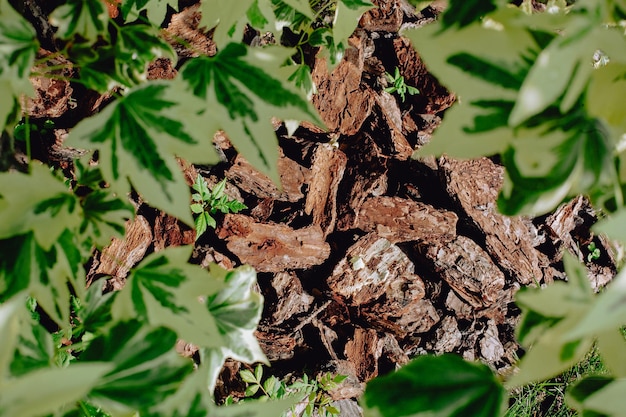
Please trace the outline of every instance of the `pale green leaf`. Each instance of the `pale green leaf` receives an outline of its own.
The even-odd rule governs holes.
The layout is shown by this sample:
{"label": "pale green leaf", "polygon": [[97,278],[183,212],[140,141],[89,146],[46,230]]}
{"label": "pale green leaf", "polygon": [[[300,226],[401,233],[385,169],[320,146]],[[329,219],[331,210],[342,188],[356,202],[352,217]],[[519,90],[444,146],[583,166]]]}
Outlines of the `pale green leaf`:
{"label": "pale green leaf", "polygon": [[589,337],[569,341],[565,341],[565,337],[571,330],[576,328],[581,318],[580,312],[564,318],[556,324],[545,331],[523,356],[519,364],[520,370],[506,383],[508,389],[548,379],[565,371],[583,359],[593,345],[593,338]]}
{"label": "pale green leaf", "polygon": [[[312,20],[314,19],[314,14],[311,8],[309,0],[280,0],[290,6],[297,11]],[[270,0],[264,0],[267,1],[272,1]]]}
{"label": "pale green leaf", "polygon": [[622,417],[626,415],[624,408],[624,394],[626,391],[626,379],[622,378],[614,381],[608,384],[585,400],[585,406],[590,410],[610,416],[618,417]]}
{"label": "pale green leaf", "polygon": [[24,83],[28,83],[28,77],[34,61],[37,52],[39,48],[36,32],[29,22],[20,15],[10,4],[8,0],[0,0],[0,74],[5,73],[10,68],[15,69],[15,73],[8,74],[12,77],[16,76],[17,80],[12,81],[21,87],[19,90],[24,90]]}
{"label": "pale green leaf", "polygon": [[170,6],[176,11],[178,10],[178,1],[174,0],[124,0],[121,7],[122,15],[125,21],[134,20],[139,17],[141,11],[146,10],[148,19],[153,26],[160,27],[163,22],[167,12],[167,7]]}
{"label": "pale green leaf", "polygon": [[225,343],[214,317],[200,300],[214,294],[225,286],[219,277],[213,277],[205,270],[196,265],[192,265],[188,263],[193,248],[189,245],[179,247],[171,247],[150,255],[131,271],[124,288],[115,298],[112,308],[113,318],[118,320],[122,319],[139,318],[155,326],[165,326],[177,332],[179,338],[202,347],[220,347]]}
{"label": "pale green leaf", "polygon": [[245,18],[247,10],[252,6],[254,0],[238,0],[235,2],[231,0],[203,0],[201,3],[201,11],[202,19],[200,25],[201,27],[205,26],[209,29],[216,27],[215,31],[213,35],[213,39],[219,48],[224,47],[228,42],[233,41],[237,42],[241,40],[233,36],[229,33],[238,22]]}
{"label": "pale green leaf", "polygon": [[267,401],[247,401],[243,403],[228,406],[216,407],[211,410],[211,417],[276,417],[282,415],[298,402],[296,397],[277,400]]}
{"label": "pale green leaf", "polygon": [[221,348],[214,348],[223,352],[225,356],[248,363],[259,362],[267,363],[267,360],[256,339],[254,333],[260,319],[263,308],[263,297],[251,289],[256,281],[256,274],[253,268],[246,266],[240,267],[233,271],[226,271],[213,264],[210,269],[213,276],[222,276],[226,283],[226,287],[218,293],[210,297],[207,302],[208,309],[216,321],[221,337],[224,342]]}
{"label": "pale green leaf", "polygon": [[486,0],[451,0],[442,17],[443,28],[455,26],[463,27],[478,21],[486,15],[496,9],[496,5],[501,2],[494,0],[484,1]]}
{"label": "pale green leaf", "polygon": [[23,292],[18,294],[6,301],[0,304],[0,333],[4,341],[0,345],[0,385],[8,373],[10,362],[13,357],[14,350],[17,342],[21,327],[20,319],[23,318],[25,310],[26,294]]}
{"label": "pale green leaf", "polygon": [[21,330],[19,340],[16,346],[13,359],[11,363],[11,375],[16,377],[21,376],[35,370],[52,366],[55,352],[54,345],[51,334],[41,325],[33,321],[24,320]]}
{"label": "pale green leaf", "polygon": [[[186,378],[177,392],[157,404],[147,412],[140,415],[143,417],[206,417],[211,415],[210,410],[215,406],[212,397],[212,390],[207,389],[207,385],[205,380],[205,376],[202,371],[204,364],[201,364],[200,368]],[[218,371],[222,368],[220,363]]]}
{"label": "pale green leaf", "polygon": [[518,98],[509,118],[509,125],[513,127],[544,110],[558,99],[569,85],[573,74],[578,66],[591,66],[590,60],[597,47],[593,41],[595,31],[590,29],[590,23],[583,17],[579,19],[571,19],[569,27],[565,29],[568,36],[558,36],[539,54],[521,87]]}
{"label": "pale green leaf", "polygon": [[292,50],[276,46],[261,48],[248,48],[244,45],[231,43],[225,47],[214,57],[200,57],[186,63],[181,70],[182,77],[196,96],[205,101],[200,110],[205,111],[204,116],[210,125],[216,124],[228,134],[230,140],[241,154],[256,168],[279,184],[279,177],[277,169],[278,151],[277,139],[270,120],[275,117],[285,120],[309,120],[321,125],[317,113],[301,91],[297,90],[288,80],[291,71],[289,67],[282,67],[283,63],[291,57]]}
{"label": "pale green leaf", "polygon": [[609,214],[606,218],[602,219],[593,226],[593,232],[600,234],[604,234],[610,238],[624,242],[626,242],[626,209],[622,208],[614,213]]}
{"label": "pale green leaf", "polygon": [[53,413],[63,406],[78,400],[85,396],[96,383],[101,380],[102,376],[112,368],[110,364],[96,362],[88,364],[76,364],[69,367],[60,369],[52,368],[46,368],[31,372],[20,377],[6,380],[0,382],[0,417],[31,417]]}
{"label": "pale green leaf", "polygon": [[125,96],[112,103],[96,116],[83,120],[71,132],[66,143],[76,147],[89,148],[95,147],[101,152],[99,161],[104,178],[110,185],[111,191],[120,196],[126,195],[130,191],[131,185],[140,193],[147,203],[168,213],[189,224],[194,223],[187,205],[182,203],[190,200],[190,194],[182,173],[176,161],[175,156],[186,158],[193,156],[189,162],[215,162],[214,150],[210,144],[210,135],[205,134],[205,142],[194,139],[188,132],[183,120],[193,121],[193,115],[189,115],[187,119],[181,116],[178,106],[178,98],[167,94],[178,94],[167,82],[150,83],[132,90]]}
{"label": "pale green leaf", "polygon": [[626,91],[626,64],[610,63],[609,64],[594,71],[591,77],[591,82],[588,88],[586,98],[585,104],[588,111],[591,116],[600,118],[616,129],[621,132],[626,132],[626,112],[625,107],[620,99],[620,95],[615,92]]}
{"label": "pale green leaf", "polygon": [[156,328],[149,326],[144,322],[133,320],[115,323],[108,332],[93,339],[86,350],[81,355],[81,361],[85,363],[103,361],[112,362],[113,366],[107,373],[97,379],[97,384],[90,392],[87,400],[103,407],[109,414],[118,414],[146,410],[160,403],[176,393],[186,376],[192,372],[194,364],[176,353],[175,348],[177,337],[174,331],[162,327]]}
{"label": "pale green leaf", "polygon": [[451,354],[440,356],[423,355],[416,358],[395,372],[372,380],[367,385],[362,400],[365,417],[451,416],[496,417],[502,414],[505,397],[504,389],[494,374],[486,365],[465,361],[461,357]]}
{"label": "pale green leaf", "polygon": [[133,209],[129,202],[120,199],[116,196],[106,190],[95,190],[90,193],[81,200],[81,204],[83,211],[83,221],[80,227],[80,231],[99,248],[108,245],[113,237],[119,238],[123,237],[125,230],[125,224],[128,219],[132,218],[134,214]]}
{"label": "pale green leaf", "polygon": [[0,174],[0,195],[2,203],[0,207],[0,216],[5,219],[12,219],[0,223],[0,239],[3,239],[33,231],[38,242],[44,249],[48,249],[54,244],[65,229],[76,229],[80,224],[80,211],[77,199],[61,181],[53,175],[50,169],[41,164],[32,163],[30,175],[12,171]]}
{"label": "pale green leaf", "polygon": [[50,317],[64,329],[69,329],[70,290],[68,282],[79,297],[84,293],[85,283],[85,273],[82,267],[82,259],[75,242],[73,233],[66,231],[57,238],[57,242],[48,250],[43,249],[37,242],[32,232],[27,234],[0,241],[0,251],[4,256],[0,258],[0,302],[24,290],[30,295],[34,297]]}
{"label": "pale green leaf", "polygon": [[576,328],[573,328],[567,335],[568,340],[573,340],[582,337],[594,336],[606,331],[616,330],[626,325],[626,290],[626,269],[622,269],[604,291],[595,298],[594,302]]}
{"label": "pale green leaf", "polygon": [[56,36],[65,40],[69,40],[77,35],[92,44],[96,42],[99,37],[108,38],[108,25],[109,17],[104,2],[100,0],[69,0],[64,4],[55,9],[50,16],[50,23],[58,28]]}
{"label": "pale green leaf", "polygon": [[[414,157],[445,153],[453,157],[466,158],[502,153],[515,135],[508,127],[508,118],[517,96],[517,91],[522,84],[529,67],[525,54],[538,48],[536,42],[526,29],[512,24],[504,25],[498,30],[475,23],[460,29],[450,29],[443,31],[441,22],[418,29],[405,31],[404,35],[409,38],[414,46],[419,45],[420,55],[431,72],[449,89],[457,95],[459,101],[446,113],[446,123],[436,130],[431,141],[415,153]],[[516,9],[505,9],[491,16],[499,22],[506,22],[521,13]],[[488,43],[489,49],[483,46]],[[464,38],[464,42],[457,41]]]}
{"label": "pale green leaf", "polygon": [[375,7],[371,2],[362,0],[338,0],[333,21],[333,26],[332,31],[334,39],[334,43],[337,45],[342,44],[347,48],[347,41],[357,27],[360,17],[367,11]]}
{"label": "pale green leaf", "polygon": [[590,409],[587,403],[587,399],[600,391],[615,380],[611,377],[603,375],[591,375],[580,379],[570,386],[568,388],[566,395],[566,402],[569,407],[576,409],[581,416],[588,416],[592,417],[596,416],[603,417],[607,414],[600,413],[596,410]]}
{"label": "pale green leaf", "polygon": [[600,332],[597,337],[597,349],[601,356],[603,364],[608,368],[613,375],[622,378],[626,378],[626,361],[624,361],[624,354],[626,351],[626,340],[621,329],[614,329],[604,332]]}

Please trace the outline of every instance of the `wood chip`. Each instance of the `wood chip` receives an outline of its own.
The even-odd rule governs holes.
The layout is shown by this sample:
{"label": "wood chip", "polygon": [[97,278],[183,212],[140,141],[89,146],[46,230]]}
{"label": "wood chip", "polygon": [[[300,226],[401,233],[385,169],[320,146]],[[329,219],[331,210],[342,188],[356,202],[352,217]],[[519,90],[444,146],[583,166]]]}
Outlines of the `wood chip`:
{"label": "wood chip", "polygon": [[226,240],[228,249],[236,255],[241,261],[254,267],[257,271],[266,272],[279,272],[290,269],[304,269],[320,264],[326,260],[330,253],[330,247],[325,241],[320,227],[315,225],[299,229],[294,229],[284,224],[266,223],[258,223],[251,217],[240,214],[227,214],[217,231],[218,238]]}

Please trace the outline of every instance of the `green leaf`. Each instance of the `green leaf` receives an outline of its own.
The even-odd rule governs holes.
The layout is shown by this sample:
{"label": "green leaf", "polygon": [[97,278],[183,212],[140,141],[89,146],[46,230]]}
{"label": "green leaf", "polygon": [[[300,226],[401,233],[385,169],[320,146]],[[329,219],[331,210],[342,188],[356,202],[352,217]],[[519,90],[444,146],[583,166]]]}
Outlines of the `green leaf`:
{"label": "green leaf", "polygon": [[267,401],[247,401],[243,403],[228,406],[216,407],[211,411],[211,416],[220,417],[273,417],[280,416],[287,411],[297,402],[297,398],[288,398],[284,399]]}
{"label": "green leaf", "polygon": [[54,244],[65,229],[76,229],[80,223],[80,218],[77,199],[60,180],[56,178],[48,168],[41,164],[32,163],[30,174],[25,174],[14,171],[0,173],[0,216],[5,219],[12,219],[0,223],[0,240],[33,231],[38,243],[47,250]]}
{"label": "green leaf", "polygon": [[486,0],[451,0],[442,17],[443,28],[446,28],[455,26],[464,27],[470,24],[478,21],[487,14],[495,10],[499,2],[494,0],[484,1]]}
{"label": "green leaf", "polygon": [[621,241],[626,241],[626,209],[622,208],[614,213],[610,213],[607,217],[601,220],[593,226],[593,232],[600,234],[604,234],[611,239],[615,239]]}
{"label": "green leaf", "polygon": [[183,358],[177,354],[174,348],[177,339],[176,332],[162,327],[154,328],[136,320],[116,322],[107,333],[94,338],[81,356],[83,363],[102,361],[112,362],[115,366],[97,380],[97,384],[91,391],[88,398],[90,402],[100,405],[109,413],[126,413],[145,410],[162,402],[177,391],[185,377],[191,373],[193,368],[191,361]]}
{"label": "green leaf", "polygon": [[66,230],[49,250],[45,250],[37,242],[32,232],[4,240],[0,240],[0,251],[4,256],[0,258],[0,302],[24,290],[34,297],[50,317],[64,329],[69,329],[70,290],[68,283],[79,296],[83,294],[85,286],[85,273],[83,268],[81,255],[74,241],[74,234]]}
{"label": "green leaf", "polygon": [[626,112],[623,105],[619,101],[619,94],[615,94],[616,91],[624,91],[626,88],[626,65],[617,63],[612,64],[594,70],[591,76],[591,82],[588,88],[585,103],[587,109],[590,115],[602,119],[611,126],[621,132],[626,131]]}
{"label": "green leaf", "polygon": [[54,344],[51,336],[45,328],[38,323],[25,321],[23,324],[18,343],[17,342],[13,360],[11,363],[11,376],[21,376],[32,371],[43,368],[50,367],[54,356]]}
{"label": "green leaf", "polygon": [[[589,20],[582,17],[578,19],[572,19],[569,27],[565,29],[568,36],[558,36],[538,55],[519,92],[518,98],[509,118],[509,124],[513,127],[544,110],[558,99],[569,85],[573,75],[578,67],[591,66],[589,61],[597,47],[593,41],[595,31],[591,29]],[[578,97],[573,97],[575,102]]]}
{"label": "green leaf", "polygon": [[[101,170],[112,191],[118,195],[127,195],[132,185],[149,204],[170,214],[191,225],[193,221],[187,205],[179,202],[189,201],[190,195],[182,173],[176,161],[175,155],[188,159],[192,162],[215,162],[216,158],[211,156],[212,148],[209,141],[210,135],[205,135],[206,143],[201,143],[190,136],[181,120],[186,120],[177,113],[183,111],[178,106],[177,98],[167,95],[175,92],[166,82],[148,84],[132,90],[125,96],[112,103],[96,116],[83,120],[72,131],[67,140],[68,145],[85,148],[96,147],[100,152]],[[191,123],[192,114],[187,118]]]}
{"label": "green leaf", "polygon": [[148,19],[153,26],[160,27],[163,22],[167,12],[167,7],[169,6],[178,12],[178,1],[174,0],[124,0],[121,7],[122,17],[126,21],[139,17],[141,11],[146,10]]}
{"label": "green leaf", "polygon": [[215,319],[221,338],[224,342],[221,348],[216,348],[226,357],[230,357],[236,360],[251,363],[258,362],[267,363],[267,360],[256,339],[254,333],[260,319],[263,308],[263,297],[251,289],[256,281],[256,274],[253,268],[246,266],[240,267],[233,271],[226,271],[213,264],[210,269],[212,275],[216,277],[222,277],[226,283],[226,287],[218,293],[209,297],[207,303],[208,309]]}
{"label": "green leaf", "polygon": [[233,29],[233,27],[245,17],[247,11],[253,4],[254,0],[239,0],[235,2],[228,0],[203,0],[201,3],[201,11],[202,19],[199,26],[205,26],[209,29],[216,27],[215,31],[213,35],[213,39],[219,48],[224,47],[230,40],[237,42],[241,40],[231,36],[229,32]]}
{"label": "green leaf", "polygon": [[456,416],[495,417],[501,415],[506,395],[502,386],[491,370],[483,364],[467,362],[458,356],[450,354],[439,356],[426,355],[417,357],[394,373],[373,379],[367,384],[362,403],[365,416],[395,417],[410,416]]}
{"label": "green leaf", "polygon": [[111,369],[111,364],[96,362],[87,364],[76,364],[64,369],[46,368],[31,372],[19,377],[0,382],[0,390],[2,394],[0,398],[0,417],[29,417],[37,415],[45,415],[55,412],[63,406],[83,398],[97,382]]}
{"label": "green leaf", "polygon": [[517,330],[519,340],[525,347],[530,349],[523,357],[519,365],[520,371],[508,381],[507,386],[511,388],[550,378],[561,373],[580,361],[590,349],[593,344],[593,337],[566,337],[577,327],[594,300],[593,292],[584,268],[578,260],[567,254],[563,259],[569,283],[555,283],[544,289],[527,289],[518,293],[516,301],[522,311],[521,322]]}
{"label": "green leaf", "polygon": [[190,245],[181,247],[171,247],[148,256],[131,271],[124,288],[115,298],[112,308],[113,318],[117,320],[136,318],[142,319],[155,326],[164,326],[176,331],[180,338],[199,346],[218,347],[225,343],[218,328],[217,319],[198,298],[211,296],[225,286],[218,277],[213,277],[200,267],[187,263],[193,249]]}
{"label": "green leaf", "polygon": [[587,407],[586,400],[592,395],[601,390],[613,381],[613,378],[605,376],[592,375],[594,376],[588,376],[576,382],[575,384],[568,388],[566,395],[566,401],[569,406],[574,408],[583,416],[602,416],[603,414],[598,413],[598,410],[592,410]]}
{"label": "green leaf", "polygon": [[205,101],[197,111],[204,110],[204,118],[212,125],[216,125],[227,133],[232,143],[250,163],[277,183],[279,179],[277,168],[278,150],[276,135],[270,121],[273,116],[285,120],[309,120],[321,125],[316,111],[300,91],[296,90],[288,80],[291,68],[281,66],[293,54],[292,50],[275,46],[260,48],[248,48],[244,45],[231,43],[226,46],[214,58],[200,57],[186,63],[181,70],[183,80],[188,83],[193,94]]}
{"label": "green leaf", "polygon": [[347,48],[347,41],[357,27],[360,18],[365,12],[376,7],[371,2],[362,0],[338,0],[333,21],[333,26],[332,31],[335,45],[343,44]]}
{"label": "green leaf", "polygon": [[575,390],[576,399],[580,401],[578,410],[584,411],[584,415],[594,415],[620,416],[624,416],[624,392],[626,392],[626,379],[619,379],[612,381],[604,377],[593,377],[584,379],[576,385]]}
{"label": "green leaf", "polygon": [[67,3],[60,6],[54,10],[50,16],[50,23],[58,28],[55,35],[60,38],[68,41],[76,35],[92,44],[98,41],[99,37],[108,38],[108,25],[109,17],[104,2],[100,0],[69,0]]}
{"label": "green leaf", "polygon": [[107,190],[95,190],[86,195],[81,201],[84,218],[79,230],[98,247],[102,247],[110,243],[113,237],[121,238],[125,232],[125,225],[127,220],[133,217],[134,213],[133,209],[129,202],[120,199]]}
{"label": "green leaf", "polygon": [[0,343],[0,386],[4,378],[8,373],[9,368],[18,339],[21,328],[21,321],[24,321],[25,312],[24,305],[26,298],[26,294],[22,292],[0,304],[0,332],[3,336],[3,343]]}

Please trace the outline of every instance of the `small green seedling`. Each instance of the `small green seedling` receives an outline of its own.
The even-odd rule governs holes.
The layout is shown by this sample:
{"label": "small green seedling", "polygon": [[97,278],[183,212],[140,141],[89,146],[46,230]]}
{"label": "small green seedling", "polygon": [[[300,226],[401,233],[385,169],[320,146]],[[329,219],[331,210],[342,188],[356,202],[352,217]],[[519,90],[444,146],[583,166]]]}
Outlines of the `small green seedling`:
{"label": "small green seedling", "polygon": [[594,243],[593,241],[586,246],[590,253],[587,256],[587,262],[591,262],[600,258],[601,254],[601,253],[600,249],[596,247],[595,242]]}
{"label": "small green seedling", "polygon": [[211,190],[202,176],[199,173],[193,185],[193,189],[198,192],[191,195],[194,202],[190,206],[192,212],[198,215],[195,220],[196,240],[210,227],[215,228],[217,224],[213,216],[219,211],[225,214],[230,212],[236,213],[248,207],[237,200],[231,200],[225,193],[226,178],[221,181]]}
{"label": "small green seedling", "polygon": [[385,92],[392,93],[397,92],[400,96],[403,103],[406,97],[405,96],[407,93],[411,95],[419,94],[419,90],[415,87],[409,86],[405,83],[404,77],[400,74],[398,66],[396,68],[393,76],[386,72],[385,75],[388,82],[392,84],[391,86],[384,89]]}
{"label": "small green seedling", "polygon": [[[329,373],[322,374],[316,379],[311,379],[305,374],[302,378],[291,384],[288,384],[274,376],[270,376],[263,381],[263,369],[262,365],[258,364],[253,372],[249,370],[241,370],[240,376],[247,385],[245,393],[246,398],[252,397],[260,391],[262,395],[261,398],[270,399],[279,399],[289,397],[299,397],[303,399],[299,404],[304,406],[304,410],[300,411],[301,417],[311,417],[315,415],[322,417],[329,417],[338,416],[340,412],[337,408],[332,405],[332,399],[328,393],[337,387],[347,377],[342,375],[333,376]],[[283,415],[296,415],[294,405],[291,414],[286,413]],[[230,396],[226,403],[232,403],[232,399]]]}
{"label": "small green seedling", "polygon": [[54,129],[55,125],[54,121],[48,119],[44,121],[42,126],[40,128],[35,124],[22,121],[14,127],[14,136],[16,140],[21,141],[25,141],[29,135],[38,135],[43,136],[49,133]]}

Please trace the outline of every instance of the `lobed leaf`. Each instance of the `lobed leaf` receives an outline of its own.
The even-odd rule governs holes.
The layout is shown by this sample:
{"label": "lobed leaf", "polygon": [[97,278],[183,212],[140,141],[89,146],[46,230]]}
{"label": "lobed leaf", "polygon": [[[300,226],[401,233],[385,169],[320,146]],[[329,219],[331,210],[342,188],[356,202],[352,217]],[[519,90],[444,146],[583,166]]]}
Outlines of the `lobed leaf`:
{"label": "lobed leaf", "polygon": [[503,2],[492,0],[487,1],[481,0],[451,0],[442,17],[443,28],[458,26],[462,28],[480,20],[482,17],[496,9],[497,6]]}
{"label": "lobed leaf", "polygon": [[166,15],[168,6],[178,12],[178,1],[174,0],[123,0],[121,7],[122,16],[125,21],[134,20],[139,17],[140,13],[145,10],[149,21],[154,27],[160,27],[163,22]]}
{"label": "lobed leaf", "polygon": [[58,28],[55,35],[60,38],[66,40],[70,40],[76,36],[87,41],[91,44],[97,42],[99,38],[108,38],[108,28],[109,16],[103,1],[99,0],[68,0],[66,3],[56,8],[50,16],[50,23]]}
{"label": "lobed leaf", "polygon": [[177,354],[174,348],[177,338],[175,332],[166,328],[148,326],[143,322],[134,320],[116,322],[108,332],[94,338],[81,356],[81,361],[87,365],[92,362],[106,361],[111,364],[104,375],[100,375],[95,386],[90,392],[87,400],[101,406],[110,413],[117,414],[146,410],[160,403],[176,393],[186,376],[192,372],[193,364]]}
{"label": "lobed leaf", "polygon": [[188,62],[181,69],[182,79],[194,95],[203,100],[198,109],[210,126],[216,125],[225,131],[236,148],[251,164],[279,184],[279,177],[277,169],[278,151],[276,135],[270,121],[273,116],[285,120],[308,120],[321,124],[317,113],[301,92],[295,89],[288,80],[290,73],[290,68],[282,66],[292,53],[290,49],[280,47],[248,48],[244,45],[231,43],[226,46],[214,57],[201,57]]}
{"label": "lobed leaf", "polygon": [[218,277],[213,277],[200,267],[188,263],[193,248],[189,246],[182,247],[171,247],[148,256],[131,271],[124,289],[115,296],[112,307],[113,319],[118,320],[137,318],[155,326],[164,326],[175,331],[180,338],[202,347],[219,347],[225,344],[214,315],[200,301],[200,297],[210,297],[225,286]]}
{"label": "lobed leaf", "polygon": [[176,91],[170,90],[168,82],[149,83],[133,89],[125,96],[114,102],[96,116],[83,120],[73,129],[66,142],[77,147],[89,148],[94,147],[100,151],[100,164],[104,179],[109,183],[111,191],[119,195],[126,195],[133,186],[149,204],[170,214],[189,224],[194,223],[187,205],[179,202],[189,201],[190,195],[182,173],[174,156],[187,157],[192,156],[194,162],[204,159],[208,164],[216,159],[211,157],[212,148],[209,143],[209,136],[205,136],[207,143],[202,143],[191,136],[179,117],[178,98],[168,95]]}

